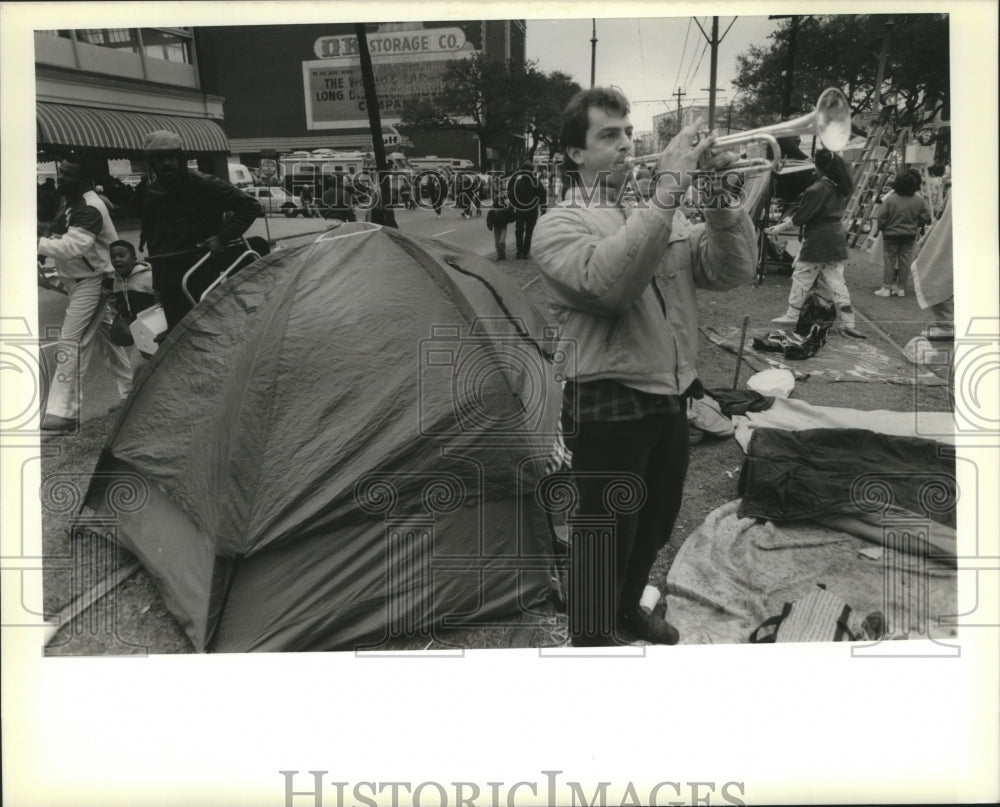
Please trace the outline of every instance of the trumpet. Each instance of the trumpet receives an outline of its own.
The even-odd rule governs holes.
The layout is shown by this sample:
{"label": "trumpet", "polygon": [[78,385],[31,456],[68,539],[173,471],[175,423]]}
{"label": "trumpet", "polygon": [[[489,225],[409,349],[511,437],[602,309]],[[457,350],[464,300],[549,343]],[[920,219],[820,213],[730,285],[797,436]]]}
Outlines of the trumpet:
{"label": "trumpet", "polygon": [[745,161],[729,166],[737,169],[749,167],[762,171],[772,171],[780,168],[781,152],[777,139],[798,136],[815,136],[826,149],[833,152],[841,151],[851,138],[851,119],[849,102],[845,94],[838,88],[832,87],[822,91],[813,111],[794,119],[747,131],[717,138],[712,145],[712,149],[728,150],[733,146],[758,141],[767,144],[774,155],[772,159],[760,158],[754,161]]}
{"label": "trumpet", "polygon": [[[744,132],[718,137],[712,145],[712,151],[729,150],[733,147],[753,142],[761,142],[770,147],[773,158],[757,158],[740,160],[730,165],[727,170],[741,170],[745,172],[768,172],[781,169],[781,152],[777,139],[798,136],[815,136],[826,149],[836,152],[841,150],[848,143],[851,133],[851,119],[849,102],[845,94],[838,88],[830,87],[821,93],[813,111],[794,119],[773,124]],[[657,155],[649,155],[631,159],[631,164],[651,165],[656,163]]]}

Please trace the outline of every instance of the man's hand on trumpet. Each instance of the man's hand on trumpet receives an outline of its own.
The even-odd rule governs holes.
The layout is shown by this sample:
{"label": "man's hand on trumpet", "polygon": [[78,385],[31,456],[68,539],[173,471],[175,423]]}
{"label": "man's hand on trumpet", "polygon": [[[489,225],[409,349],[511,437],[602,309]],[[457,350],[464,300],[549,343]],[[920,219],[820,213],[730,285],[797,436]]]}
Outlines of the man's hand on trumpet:
{"label": "man's hand on trumpet", "polygon": [[685,194],[691,196],[691,203],[696,207],[717,207],[719,199],[725,199],[725,207],[738,207],[744,176],[737,172],[732,172],[723,178],[723,172],[739,158],[730,151],[715,152],[712,147],[717,135],[713,132],[699,139],[699,134],[703,121],[699,120],[680,130],[657,158],[657,189],[660,199],[666,194]]}
{"label": "man's hand on trumpet", "polygon": [[656,170],[657,175],[665,174],[676,181],[674,186],[685,190],[691,183],[693,174],[700,171],[722,171],[737,159],[736,155],[727,151],[716,153],[710,149],[716,138],[716,133],[712,132],[699,140],[698,135],[704,121],[700,119],[680,130],[661,153],[657,159]]}

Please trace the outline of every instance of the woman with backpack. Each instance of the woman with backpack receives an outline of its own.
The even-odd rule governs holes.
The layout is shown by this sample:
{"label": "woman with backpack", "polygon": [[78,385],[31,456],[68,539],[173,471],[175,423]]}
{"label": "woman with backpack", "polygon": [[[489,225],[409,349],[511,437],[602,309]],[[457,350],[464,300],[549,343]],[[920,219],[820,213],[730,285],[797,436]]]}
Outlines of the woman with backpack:
{"label": "woman with backpack", "polygon": [[804,227],[804,242],[795,263],[786,313],[771,320],[777,325],[794,326],[798,321],[800,312],[815,282],[820,279],[831,292],[841,320],[841,333],[856,338],[867,338],[855,328],[855,317],[849,293],[844,278],[844,263],[848,258],[846,236],[842,221],[847,203],[854,188],[848,169],[842,158],[826,149],[820,149],[813,158],[818,179],[808,187],[783,221],[766,230],[767,234],[773,235],[793,227]]}

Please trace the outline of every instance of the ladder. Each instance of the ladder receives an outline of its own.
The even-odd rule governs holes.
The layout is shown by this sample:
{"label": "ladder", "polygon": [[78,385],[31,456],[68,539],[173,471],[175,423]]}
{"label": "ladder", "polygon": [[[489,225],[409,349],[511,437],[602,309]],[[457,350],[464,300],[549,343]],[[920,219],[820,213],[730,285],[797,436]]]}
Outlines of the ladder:
{"label": "ladder", "polygon": [[896,134],[895,142],[889,147],[883,145],[887,133],[891,138],[892,130],[883,125],[878,125],[869,133],[861,155],[854,165],[854,190],[846,208],[843,219],[850,246],[856,246],[863,233],[863,229],[870,219],[886,181],[896,171],[898,162],[903,158],[910,131],[908,127],[901,128]]}

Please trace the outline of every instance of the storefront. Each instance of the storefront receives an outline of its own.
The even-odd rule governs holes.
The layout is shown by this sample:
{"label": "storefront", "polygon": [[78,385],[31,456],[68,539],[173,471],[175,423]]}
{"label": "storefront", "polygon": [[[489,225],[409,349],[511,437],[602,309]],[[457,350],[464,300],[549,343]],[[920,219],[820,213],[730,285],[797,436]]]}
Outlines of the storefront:
{"label": "storefront", "polygon": [[189,158],[196,159],[200,169],[225,176],[230,143],[222,126],[223,98],[203,92],[196,60],[195,29],[127,29],[123,28],[35,31],[37,161],[44,165],[72,154],[85,157],[94,168],[98,182],[112,180],[111,163],[119,172],[127,160],[131,173],[146,170],[141,146],[148,132],[165,128],[180,134]]}

